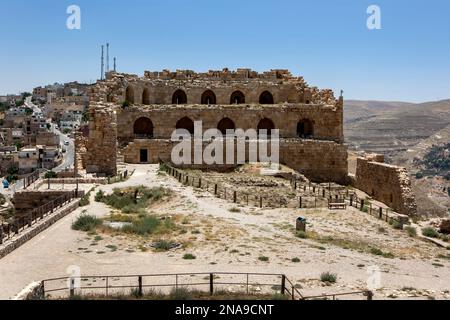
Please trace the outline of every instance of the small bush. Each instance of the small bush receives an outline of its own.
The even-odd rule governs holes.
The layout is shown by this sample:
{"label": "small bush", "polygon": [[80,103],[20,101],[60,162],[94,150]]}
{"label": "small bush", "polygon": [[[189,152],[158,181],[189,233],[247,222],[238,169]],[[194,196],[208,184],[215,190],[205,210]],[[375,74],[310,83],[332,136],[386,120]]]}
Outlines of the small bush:
{"label": "small bush", "polygon": [[47,171],[44,176],[45,179],[57,178],[57,173],[56,173],[53,171]]}
{"label": "small bush", "polygon": [[152,216],[147,216],[135,221],[130,225],[126,225],[122,227],[122,231],[126,232],[127,233],[131,233],[141,235],[147,235],[151,234],[160,226],[161,222],[156,218]]}
{"label": "small bush", "polygon": [[98,226],[102,224],[102,221],[96,217],[91,215],[83,214],[81,214],[72,225],[72,229],[74,230],[83,231],[91,231],[95,229]]}
{"label": "small bush", "polygon": [[176,288],[178,289],[173,289],[170,293],[169,298],[172,300],[190,300],[192,299],[192,295],[190,291],[186,288]]}
{"label": "small bush", "polygon": [[423,236],[433,238],[439,238],[439,234],[434,228],[428,227],[427,228],[423,228],[422,231]]}
{"label": "small bush", "polygon": [[383,251],[377,248],[371,248],[370,252],[375,255],[379,255],[379,256],[383,255]]}
{"label": "small bush", "polygon": [[415,228],[411,226],[407,226],[405,229],[409,236],[412,237],[416,237],[417,233],[417,232],[416,228]]}
{"label": "small bush", "polygon": [[242,211],[240,209],[236,207],[233,207],[228,210],[233,213],[238,213]]}
{"label": "small bush", "polygon": [[154,246],[155,250],[160,251],[167,251],[171,249],[172,245],[172,243],[164,240],[160,240],[156,242],[155,241]]}
{"label": "small bush", "polygon": [[293,263],[299,263],[300,261],[300,259],[296,257],[291,260]]}
{"label": "small bush", "polygon": [[320,279],[322,282],[335,283],[337,280],[337,274],[328,272],[325,272],[321,274]]}
{"label": "small bush", "polygon": [[90,192],[86,194],[80,199],[79,206],[81,207],[88,206],[90,203],[90,199],[89,201],[90,196]]}
{"label": "small bush", "polygon": [[303,231],[299,231],[296,233],[296,237],[303,239],[307,239],[308,237],[307,233]]}
{"label": "small bush", "polygon": [[98,202],[102,202],[104,197],[104,192],[101,190],[100,190],[96,193],[95,197],[95,201]]}
{"label": "small bush", "polygon": [[392,226],[394,229],[399,230],[403,230],[403,224],[402,224],[397,221],[393,221]]}
{"label": "small bush", "polygon": [[265,256],[261,256],[257,259],[260,261],[264,262],[268,262],[269,260],[269,258]]}
{"label": "small bush", "polygon": [[196,259],[196,256],[192,254],[185,254],[183,257],[183,259],[188,260],[192,260]]}
{"label": "small bush", "polygon": [[415,176],[417,180],[418,179],[419,180],[423,178],[424,176],[422,172],[417,172]]}

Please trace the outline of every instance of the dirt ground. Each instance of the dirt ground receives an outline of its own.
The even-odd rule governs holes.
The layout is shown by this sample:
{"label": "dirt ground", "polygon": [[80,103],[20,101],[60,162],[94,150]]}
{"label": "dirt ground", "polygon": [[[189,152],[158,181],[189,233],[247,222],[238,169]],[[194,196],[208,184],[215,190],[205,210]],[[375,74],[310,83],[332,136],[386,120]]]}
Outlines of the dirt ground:
{"label": "dirt ground", "polygon": [[[96,189],[109,193],[115,188],[144,185],[150,187],[161,186],[173,191],[171,196],[152,205],[147,211],[157,216],[175,217],[181,231],[161,236],[164,240],[182,243],[183,247],[165,252],[157,252],[150,247],[155,239],[137,236],[109,233],[85,233],[71,230],[71,223],[83,212],[105,218],[116,212],[104,204],[93,201],[96,192],[92,192],[90,205],[79,209],[0,261],[0,298],[9,298],[33,281],[67,275],[67,268],[74,265],[79,267],[83,275],[172,273],[177,272],[249,272],[284,273],[292,280],[303,295],[316,295],[363,290],[375,279],[378,284],[374,299],[450,299],[450,251],[419,239],[409,237],[407,233],[355,209],[331,211],[327,209],[298,209],[292,208],[274,209],[238,206],[223,199],[217,199],[212,193],[183,185],[173,178],[158,172],[158,166],[151,165],[133,166],[129,168],[137,170],[128,181],[113,185],[97,186]],[[295,220],[300,216],[307,218],[307,239],[296,237]],[[333,284],[320,282],[322,272],[331,272],[337,274],[337,282]],[[188,253],[196,256],[194,260],[182,259]],[[230,286],[226,290],[238,292],[239,286]],[[375,275],[371,270],[380,270]]]}

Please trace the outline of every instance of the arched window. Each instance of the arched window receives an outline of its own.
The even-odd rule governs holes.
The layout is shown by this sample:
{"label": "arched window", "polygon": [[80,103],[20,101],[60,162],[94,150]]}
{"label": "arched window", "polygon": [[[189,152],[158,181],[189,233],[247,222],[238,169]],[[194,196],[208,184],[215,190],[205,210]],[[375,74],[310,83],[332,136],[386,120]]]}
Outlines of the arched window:
{"label": "arched window", "polygon": [[176,124],[176,129],[183,129],[187,130],[192,136],[194,133],[194,123],[191,119],[187,117],[183,117],[183,118],[179,120]]}
{"label": "arched window", "polygon": [[205,104],[209,105],[216,104],[216,96],[213,91],[209,90],[206,90],[202,95],[201,100],[201,104]]}
{"label": "arched window", "polygon": [[227,118],[223,118],[218,124],[218,130],[224,135],[228,134],[227,133],[227,130],[232,130],[234,131],[236,129],[235,124],[232,120],[226,117]]}
{"label": "arched window", "polygon": [[182,90],[181,91],[180,89],[175,91],[172,97],[172,104],[187,104],[187,97],[186,93]]}
{"label": "arched window", "polygon": [[149,118],[145,117],[141,117],[136,120],[134,124],[134,128],[133,128],[135,136],[139,137],[152,138],[153,136],[153,124],[151,120]]}
{"label": "arched window", "polygon": [[309,138],[313,136],[314,134],[314,122],[308,119],[303,119],[299,121],[297,125],[297,136],[303,138]]}
{"label": "arched window", "polygon": [[268,91],[264,91],[260,96],[259,99],[259,103],[262,104],[274,104],[274,99],[272,94]]}
{"label": "arched window", "polygon": [[148,88],[145,88],[142,95],[142,103],[146,105],[149,105],[150,103],[150,96]]}
{"label": "arched window", "polygon": [[244,104],[245,102],[245,95],[240,91],[236,91],[232,93],[230,100],[230,104]]}
{"label": "arched window", "polygon": [[259,136],[261,130],[267,130],[267,136],[270,137],[271,135],[271,130],[274,130],[275,128],[273,121],[267,118],[264,118],[258,123],[257,130]]}
{"label": "arched window", "polygon": [[134,99],[134,90],[132,86],[128,86],[126,89],[126,101],[130,103],[130,104],[134,104],[135,100]]}

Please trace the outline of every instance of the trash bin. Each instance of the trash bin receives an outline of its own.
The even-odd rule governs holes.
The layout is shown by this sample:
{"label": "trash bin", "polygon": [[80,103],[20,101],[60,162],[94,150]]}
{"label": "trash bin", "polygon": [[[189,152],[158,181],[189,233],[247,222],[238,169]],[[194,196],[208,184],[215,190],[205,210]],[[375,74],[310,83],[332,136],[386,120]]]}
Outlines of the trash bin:
{"label": "trash bin", "polygon": [[306,232],[306,219],[302,217],[298,217],[300,218],[297,218],[296,223],[296,229],[297,231],[301,231]]}

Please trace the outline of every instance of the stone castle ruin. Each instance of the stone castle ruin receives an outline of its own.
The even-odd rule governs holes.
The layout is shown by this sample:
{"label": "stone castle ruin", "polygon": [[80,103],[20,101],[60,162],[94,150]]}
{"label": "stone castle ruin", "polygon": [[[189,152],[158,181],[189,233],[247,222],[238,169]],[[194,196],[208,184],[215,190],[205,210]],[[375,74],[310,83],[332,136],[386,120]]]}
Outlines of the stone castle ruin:
{"label": "stone castle ruin", "polygon": [[[344,143],[343,126],[343,97],[336,98],[331,90],[322,90],[308,85],[302,77],[296,77],[286,70],[276,70],[260,73],[247,69],[238,69],[234,72],[225,68],[221,71],[210,71],[206,73],[198,73],[188,70],[153,72],[146,71],[143,77],[112,72],[108,73],[106,79],[93,86],[90,98],[90,117],[89,136],[86,143],[86,152],[81,159],[87,172],[111,176],[117,174],[117,158],[122,156],[126,163],[157,163],[161,160],[170,162],[172,149],[176,143],[170,140],[174,129],[184,129],[193,134],[195,121],[202,121],[203,130],[215,128],[224,133],[230,129],[280,130],[279,162],[303,174],[314,182],[334,182],[346,185],[353,180],[348,176],[347,148]],[[224,169],[217,165],[195,164],[200,169]]]}

